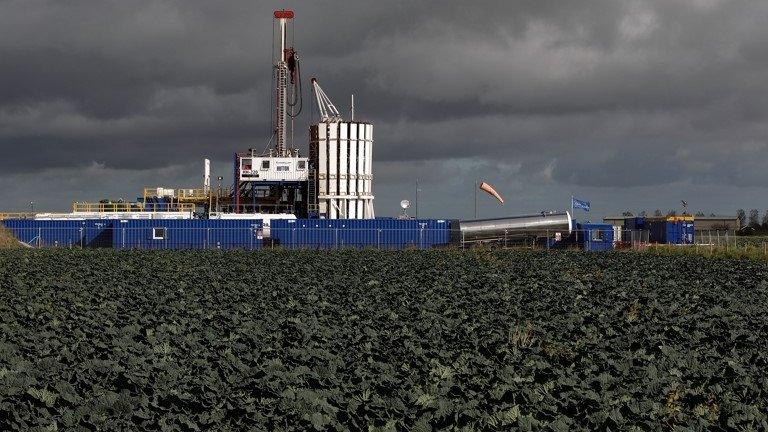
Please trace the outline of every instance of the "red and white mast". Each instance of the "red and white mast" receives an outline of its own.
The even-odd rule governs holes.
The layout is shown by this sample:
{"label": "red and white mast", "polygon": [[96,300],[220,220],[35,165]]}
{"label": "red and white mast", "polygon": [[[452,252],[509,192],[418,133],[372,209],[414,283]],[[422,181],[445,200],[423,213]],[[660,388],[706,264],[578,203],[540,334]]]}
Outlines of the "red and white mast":
{"label": "red and white mast", "polygon": [[276,97],[275,102],[276,106],[275,149],[278,157],[285,157],[288,153],[286,148],[288,139],[288,81],[290,78],[291,83],[295,83],[296,61],[296,57],[294,47],[287,47],[287,33],[288,21],[294,18],[294,12],[289,10],[280,10],[274,12],[274,18],[278,21],[279,39],[279,52],[274,64],[276,77]]}

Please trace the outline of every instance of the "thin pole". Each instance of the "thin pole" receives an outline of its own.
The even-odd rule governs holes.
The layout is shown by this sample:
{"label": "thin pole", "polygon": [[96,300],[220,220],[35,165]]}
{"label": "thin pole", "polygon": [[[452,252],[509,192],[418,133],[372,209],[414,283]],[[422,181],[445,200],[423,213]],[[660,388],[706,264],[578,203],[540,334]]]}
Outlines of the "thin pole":
{"label": "thin pole", "polygon": [[478,184],[477,180],[475,180],[474,185],[474,218],[478,220],[478,199],[477,194]]}
{"label": "thin pole", "polygon": [[419,217],[419,204],[419,180],[417,177],[416,182],[416,193],[415,198],[416,196],[415,203],[415,216],[417,220]]}

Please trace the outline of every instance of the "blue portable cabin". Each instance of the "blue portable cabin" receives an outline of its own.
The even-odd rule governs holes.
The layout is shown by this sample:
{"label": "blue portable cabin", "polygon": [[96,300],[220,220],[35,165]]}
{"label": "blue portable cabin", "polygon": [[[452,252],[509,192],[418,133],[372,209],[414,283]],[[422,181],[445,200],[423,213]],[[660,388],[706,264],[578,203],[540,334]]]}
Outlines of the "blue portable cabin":
{"label": "blue portable cabin", "polygon": [[451,220],[419,219],[380,219],[280,219],[271,221],[270,236],[275,243],[288,248],[331,249],[348,247],[359,248],[372,247],[382,249],[426,248],[450,244],[451,236]]}
{"label": "blue portable cabin", "polygon": [[18,240],[37,247],[87,247],[91,248],[112,247],[112,232],[113,220],[93,219],[38,220],[34,219],[10,219],[2,221],[2,225],[9,229]]}
{"label": "blue portable cabin", "polygon": [[261,219],[139,219],[137,220],[115,220],[112,241],[116,249],[260,249],[263,244],[263,224]]}
{"label": "blue portable cabin", "polygon": [[614,229],[612,225],[600,223],[586,223],[577,225],[580,237],[580,244],[585,251],[608,251],[614,249]]}

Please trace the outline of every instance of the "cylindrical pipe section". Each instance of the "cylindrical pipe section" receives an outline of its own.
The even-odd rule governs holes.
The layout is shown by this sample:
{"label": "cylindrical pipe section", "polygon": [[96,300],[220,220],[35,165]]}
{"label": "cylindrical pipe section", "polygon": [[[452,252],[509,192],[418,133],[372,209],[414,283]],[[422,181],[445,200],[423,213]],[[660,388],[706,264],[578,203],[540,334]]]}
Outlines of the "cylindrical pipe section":
{"label": "cylindrical pipe section", "polygon": [[545,212],[537,215],[525,215],[502,218],[459,221],[459,226],[462,237],[467,241],[503,238],[510,235],[521,235],[540,236],[553,235],[557,232],[561,232],[565,235],[571,234],[572,226],[572,220],[569,212]]}

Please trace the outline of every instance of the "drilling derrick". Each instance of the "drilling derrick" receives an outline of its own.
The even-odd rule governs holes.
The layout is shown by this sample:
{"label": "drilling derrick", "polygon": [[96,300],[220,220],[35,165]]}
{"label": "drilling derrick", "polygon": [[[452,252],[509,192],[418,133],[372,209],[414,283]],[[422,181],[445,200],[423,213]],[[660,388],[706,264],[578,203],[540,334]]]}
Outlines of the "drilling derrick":
{"label": "drilling derrick", "polygon": [[299,58],[294,48],[288,46],[288,22],[293,19],[294,15],[293,11],[275,11],[274,16],[277,21],[279,35],[279,44],[274,62],[275,100],[275,154],[279,157],[286,157],[293,153],[295,149],[288,149],[289,139],[289,132],[293,132],[292,121],[289,128],[289,120],[295,118],[301,112],[301,89],[299,71]]}
{"label": "drilling derrick", "polygon": [[274,127],[273,134],[265,150],[259,154],[253,149],[235,155],[235,181],[232,212],[252,214],[278,213],[293,214],[306,217],[307,211],[307,195],[308,159],[299,155],[299,150],[293,146],[293,121],[302,111],[300,60],[295,49],[289,41],[289,29],[294,17],[293,11],[287,10],[274,11],[274,24],[279,36],[273,49],[273,66],[274,96],[273,115]]}

